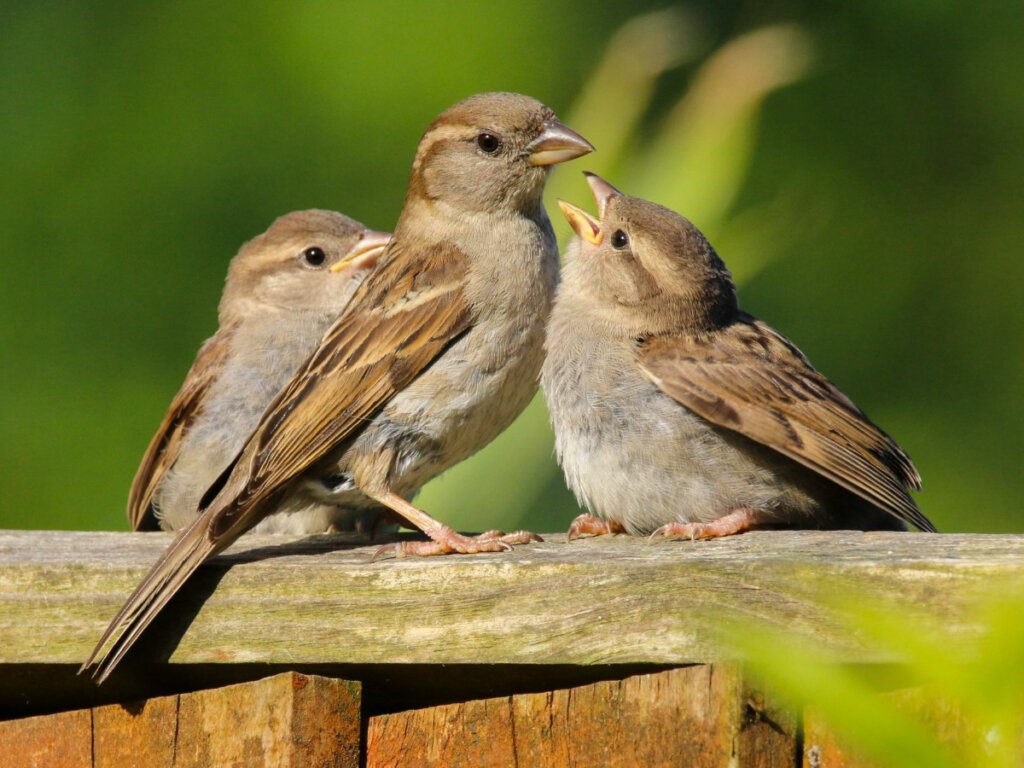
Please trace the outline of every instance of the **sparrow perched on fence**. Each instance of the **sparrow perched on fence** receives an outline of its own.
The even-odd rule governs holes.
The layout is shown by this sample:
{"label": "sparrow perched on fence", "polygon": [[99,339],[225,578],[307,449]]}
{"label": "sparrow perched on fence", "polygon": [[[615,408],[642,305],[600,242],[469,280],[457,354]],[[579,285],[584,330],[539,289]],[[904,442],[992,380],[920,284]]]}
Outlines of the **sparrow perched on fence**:
{"label": "sparrow perched on fence", "polygon": [[[557,121],[553,112],[538,101],[518,94],[492,93],[470,97],[445,111],[425,132],[415,157],[405,203],[390,244],[314,353],[268,409],[237,460],[221,476],[201,502],[202,515],[169,547],[109,626],[83,668],[100,658],[95,675],[101,683],[164,605],[197,567],[260,521],[298,487],[320,486],[325,500],[350,506],[385,506],[431,538],[426,542],[407,542],[390,548],[396,556],[497,551],[538,538],[524,531],[509,535],[494,531],[474,537],[461,535],[408,502],[405,497],[431,478],[476,452],[504,430],[533,398],[543,357],[543,338],[559,275],[557,243],[541,200],[550,167],[594,150],[586,140]],[[329,489],[319,479],[332,478]]]}
{"label": "sparrow perched on fence", "polygon": [[595,175],[587,174],[599,211],[599,220],[568,203],[559,203],[577,236],[568,248],[562,282],[549,325],[542,383],[556,437],[557,456],[570,486],[589,513],[575,519],[568,536],[624,532],[702,539],[773,526],[905,530],[908,522],[927,532],[935,530],[907,492],[920,487],[920,476],[905,453],[777,331],[739,309],[730,273],[701,232],[685,218],[651,202],[624,195]]}
{"label": "sparrow perched on fence", "polygon": [[[245,244],[231,262],[219,309],[219,331],[204,343],[143,458],[129,492],[128,517],[134,530],[181,530],[198,517],[200,497],[237,456],[270,402],[308,357],[376,261],[391,235],[371,230],[339,213],[319,209],[289,213],[277,219],[267,231]],[[358,521],[344,509],[296,494],[284,510],[265,519],[260,530],[300,533],[324,532],[332,527],[352,528]]]}

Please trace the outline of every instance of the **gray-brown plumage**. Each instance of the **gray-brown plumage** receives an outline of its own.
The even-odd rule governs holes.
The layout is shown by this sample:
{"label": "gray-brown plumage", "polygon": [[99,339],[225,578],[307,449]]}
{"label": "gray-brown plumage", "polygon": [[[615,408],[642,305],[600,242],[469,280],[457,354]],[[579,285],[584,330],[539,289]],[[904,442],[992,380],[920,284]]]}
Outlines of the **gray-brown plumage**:
{"label": "gray-brown plumage", "polygon": [[813,368],[797,348],[776,331],[739,309],[731,276],[707,240],[688,220],[654,203],[623,195],[597,176],[587,174],[599,208],[599,220],[566,203],[559,203],[577,234],[568,250],[563,277],[549,327],[542,382],[556,436],[557,453],[570,487],[590,513],[574,520],[569,536],[618,532],[706,538],[773,526],[905,530],[907,523],[934,532],[908,492],[920,487],[920,477],[906,454],[839,390]]}
{"label": "gray-brown plumage", "polygon": [[[339,213],[321,210],[293,212],[277,219],[267,231],[245,244],[230,264],[218,314],[219,330],[203,346],[145,453],[130,490],[127,513],[134,530],[180,530],[199,517],[198,504],[203,493],[236,458],[269,403],[307,359],[381,253],[391,235],[366,229],[363,225]],[[335,528],[350,528],[359,521],[347,509],[296,494],[287,508],[267,518],[259,527],[266,532],[316,533]]]}
{"label": "gray-brown plumage", "polygon": [[270,406],[238,460],[204,498],[202,516],[175,541],[112,622],[83,668],[99,657],[96,677],[102,682],[157,613],[196,568],[257,523],[294,490],[326,476],[335,478],[332,490],[319,486],[333,504],[385,506],[429,536],[431,541],[410,543],[391,549],[397,556],[498,551],[536,538],[531,534],[463,536],[411,505],[404,497],[423,483],[483,447],[513,421],[534,395],[543,355],[543,336],[558,278],[558,252],[541,197],[550,166],[593,150],[589,143],[559,123],[547,106],[517,94],[483,94],[466,99],[443,113],[426,131],[416,154],[405,204],[390,245],[313,355]]}

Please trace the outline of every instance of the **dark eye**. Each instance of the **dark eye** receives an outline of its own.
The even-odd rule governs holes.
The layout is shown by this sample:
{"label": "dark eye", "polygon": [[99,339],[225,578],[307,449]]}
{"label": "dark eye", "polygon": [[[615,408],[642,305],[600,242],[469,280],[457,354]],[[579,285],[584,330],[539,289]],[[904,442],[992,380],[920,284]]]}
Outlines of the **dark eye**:
{"label": "dark eye", "polygon": [[501,148],[501,140],[495,135],[488,133],[482,133],[477,136],[476,141],[477,144],[481,150],[488,154],[494,154]]}
{"label": "dark eye", "polygon": [[629,243],[629,239],[626,233],[621,229],[614,232],[611,238],[611,243],[614,249],[622,250],[627,247]]}
{"label": "dark eye", "polygon": [[308,265],[312,267],[320,267],[326,262],[326,255],[320,247],[313,246],[304,250],[302,254],[302,260]]}

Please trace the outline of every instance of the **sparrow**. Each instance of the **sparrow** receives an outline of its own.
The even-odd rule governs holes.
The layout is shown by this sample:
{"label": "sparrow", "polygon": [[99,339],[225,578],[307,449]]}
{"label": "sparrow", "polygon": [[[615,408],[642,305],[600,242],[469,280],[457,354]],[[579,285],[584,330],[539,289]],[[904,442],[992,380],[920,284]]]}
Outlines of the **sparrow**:
{"label": "sparrow", "polygon": [[293,492],[318,493],[323,500],[352,509],[383,506],[429,537],[429,541],[400,543],[377,553],[399,556],[503,551],[539,538],[527,532],[462,535],[411,504],[406,497],[422,484],[485,446],[514,420],[536,392],[543,355],[543,338],[559,275],[559,257],[554,234],[541,200],[551,166],[594,151],[588,141],[558,121],[552,110],[532,98],[510,92],[475,95],[447,109],[428,127],[417,148],[403,209],[393,236],[376,265],[311,356],[267,409],[238,457],[218,478],[200,502],[201,515],[173,542],[108,627],[82,669],[99,660],[93,676],[101,683],[165,604],[197,567],[255,525]]}
{"label": "sparrow", "polygon": [[[143,457],[130,489],[127,512],[133,530],[181,530],[198,517],[198,504],[202,495],[238,454],[268,405],[312,352],[383,250],[391,234],[366,229],[363,225],[337,212],[309,209],[281,216],[262,234],[244,244],[230,264],[218,311],[219,329],[203,345]],[[347,519],[345,508],[322,504],[309,498],[294,497],[291,508],[269,517],[258,527],[265,532],[318,533],[334,528],[350,528],[360,520]]]}
{"label": "sparrow", "polygon": [[689,220],[655,203],[625,195],[596,175],[586,174],[600,214],[595,218],[563,200],[558,203],[576,234],[567,250],[562,280],[548,328],[542,384],[556,438],[556,455],[571,489],[588,512],[574,519],[567,537],[616,533],[706,539],[767,527],[879,530],[905,530],[908,522],[925,531],[936,531],[908,493],[920,489],[920,475],[900,447],[812,365],[786,337],[739,308],[731,274],[703,234]]}

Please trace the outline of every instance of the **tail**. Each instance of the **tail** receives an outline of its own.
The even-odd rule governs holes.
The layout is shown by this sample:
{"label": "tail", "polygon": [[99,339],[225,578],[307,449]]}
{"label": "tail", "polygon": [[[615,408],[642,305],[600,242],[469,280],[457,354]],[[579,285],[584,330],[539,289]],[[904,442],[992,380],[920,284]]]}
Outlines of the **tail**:
{"label": "tail", "polygon": [[209,516],[203,514],[184,530],[155,564],[147,576],[131,595],[107,628],[90,655],[79,670],[80,675],[96,662],[92,675],[97,684],[102,684],[161,610],[202,563],[229,545],[237,537],[221,537],[228,540],[214,542],[209,534]]}
{"label": "tail", "polygon": [[[205,561],[225,549],[260,520],[260,506],[252,502],[242,510],[237,509],[237,492],[245,487],[246,475],[233,472],[241,458],[236,458],[221,474],[204,496],[199,505],[200,516],[180,534],[154,565],[108,626],[90,655],[79,669],[79,675],[96,663],[92,676],[98,685],[103,683],[167,603]],[[227,501],[221,505],[221,491]],[[233,478],[235,484],[230,488],[226,487]]]}

